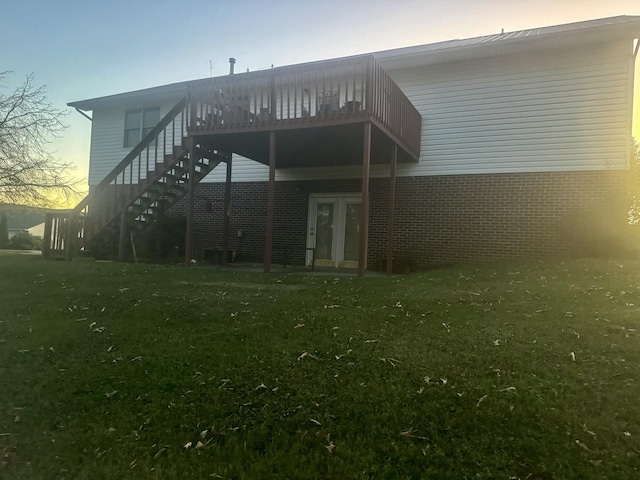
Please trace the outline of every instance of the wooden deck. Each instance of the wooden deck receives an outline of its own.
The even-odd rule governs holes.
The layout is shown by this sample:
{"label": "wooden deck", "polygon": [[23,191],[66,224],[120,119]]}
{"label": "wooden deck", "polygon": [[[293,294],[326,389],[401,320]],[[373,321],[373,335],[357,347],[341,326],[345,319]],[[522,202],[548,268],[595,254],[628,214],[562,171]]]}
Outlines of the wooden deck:
{"label": "wooden deck", "polygon": [[188,133],[201,139],[211,135],[210,142],[221,149],[234,152],[262,163],[268,163],[268,132],[278,132],[278,168],[317,165],[341,165],[360,163],[362,156],[362,137],[364,122],[371,122],[374,127],[372,134],[372,163],[387,163],[394,144],[400,147],[398,162],[418,161],[420,149],[421,116],[399,88],[371,55],[366,55],[337,60],[318,62],[202,80],[192,83]]}

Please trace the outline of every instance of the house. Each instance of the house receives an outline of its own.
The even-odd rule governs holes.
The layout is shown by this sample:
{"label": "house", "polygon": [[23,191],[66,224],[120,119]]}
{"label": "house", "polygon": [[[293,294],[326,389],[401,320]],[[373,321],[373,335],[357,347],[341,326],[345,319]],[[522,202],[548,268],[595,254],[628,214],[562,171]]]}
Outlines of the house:
{"label": "house", "polygon": [[20,228],[7,228],[7,232],[8,234],[7,238],[10,239],[14,237],[19,234],[23,234],[23,233],[27,232],[27,230]]}
{"label": "house", "polygon": [[10,239],[14,237],[15,235],[20,234],[27,233],[35,237],[43,238],[44,235],[45,223],[43,222],[28,228],[8,228],[8,238]]}
{"label": "house", "polygon": [[48,216],[45,253],[70,255],[76,248],[117,251],[122,260],[148,235],[158,240],[167,221],[179,226],[186,260],[220,254],[224,263],[232,250],[239,259],[264,262],[266,272],[273,261],[293,260],[317,265],[357,267],[360,274],[366,269],[392,269],[397,264],[418,266],[487,259],[590,254],[609,246],[626,224],[635,59],[639,50],[640,17],[621,16],[391,50],[369,54],[180,83],[69,103],[82,112],[93,111],[88,197],[70,214]]}
{"label": "house", "polygon": [[41,238],[44,236],[45,224],[44,222],[41,222],[27,229],[27,232],[34,237]]}

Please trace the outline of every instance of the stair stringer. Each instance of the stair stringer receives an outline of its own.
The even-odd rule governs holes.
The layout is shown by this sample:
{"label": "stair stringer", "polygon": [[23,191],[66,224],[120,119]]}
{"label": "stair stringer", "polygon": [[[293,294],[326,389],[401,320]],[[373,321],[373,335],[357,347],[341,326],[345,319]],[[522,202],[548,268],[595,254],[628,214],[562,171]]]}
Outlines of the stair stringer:
{"label": "stair stringer", "polygon": [[101,256],[105,256],[105,250],[110,250],[112,257],[118,250],[118,257],[122,259],[123,255],[123,243],[127,244],[130,240],[129,233],[137,237],[150,226],[158,221],[170,208],[174,204],[187,193],[190,163],[194,158],[195,184],[197,184],[218,165],[222,162],[227,161],[228,156],[220,151],[202,148],[200,144],[195,143],[193,147],[189,148],[190,139],[184,138],[182,144],[174,149],[173,153],[166,156],[164,162],[157,164],[154,171],[148,173],[147,181],[139,183],[135,193],[128,198],[122,209],[107,222],[104,227],[91,238],[87,240],[86,249],[97,251]]}

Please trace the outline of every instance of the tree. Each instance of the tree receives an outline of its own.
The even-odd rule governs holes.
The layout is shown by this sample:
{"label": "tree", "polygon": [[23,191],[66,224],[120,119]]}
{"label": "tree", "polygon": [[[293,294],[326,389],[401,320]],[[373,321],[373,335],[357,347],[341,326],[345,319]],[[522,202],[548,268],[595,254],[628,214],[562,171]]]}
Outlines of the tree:
{"label": "tree", "polygon": [[28,75],[23,83],[6,96],[2,91],[7,89],[6,85],[10,72],[0,72],[0,202],[38,205],[42,206],[51,204],[53,199],[61,196],[67,199],[77,194],[76,188],[78,182],[71,177],[72,165],[54,157],[47,149],[51,139],[56,137],[65,127],[62,119],[66,114],[46,101],[46,90],[44,86],[35,87],[33,83],[34,74]]}
{"label": "tree", "polygon": [[1,218],[0,219],[0,249],[6,249],[8,246],[8,227],[6,215],[3,214]]}

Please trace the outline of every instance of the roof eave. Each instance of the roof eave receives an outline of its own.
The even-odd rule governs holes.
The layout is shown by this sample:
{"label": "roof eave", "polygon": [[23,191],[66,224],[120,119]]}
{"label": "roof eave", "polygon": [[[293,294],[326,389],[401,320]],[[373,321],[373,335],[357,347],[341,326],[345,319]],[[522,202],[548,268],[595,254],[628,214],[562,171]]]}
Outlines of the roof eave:
{"label": "roof eave", "polygon": [[173,96],[178,97],[185,94],[188,86],[190,82],[180,82],[177,83],[133,91],[85,100],[71,102],[67,103],[68,106],[74,108],[85,111],[91,111],[97,108],[117,106],[123,104],[129,104],[132,99],[139,103],[156,102]]}

